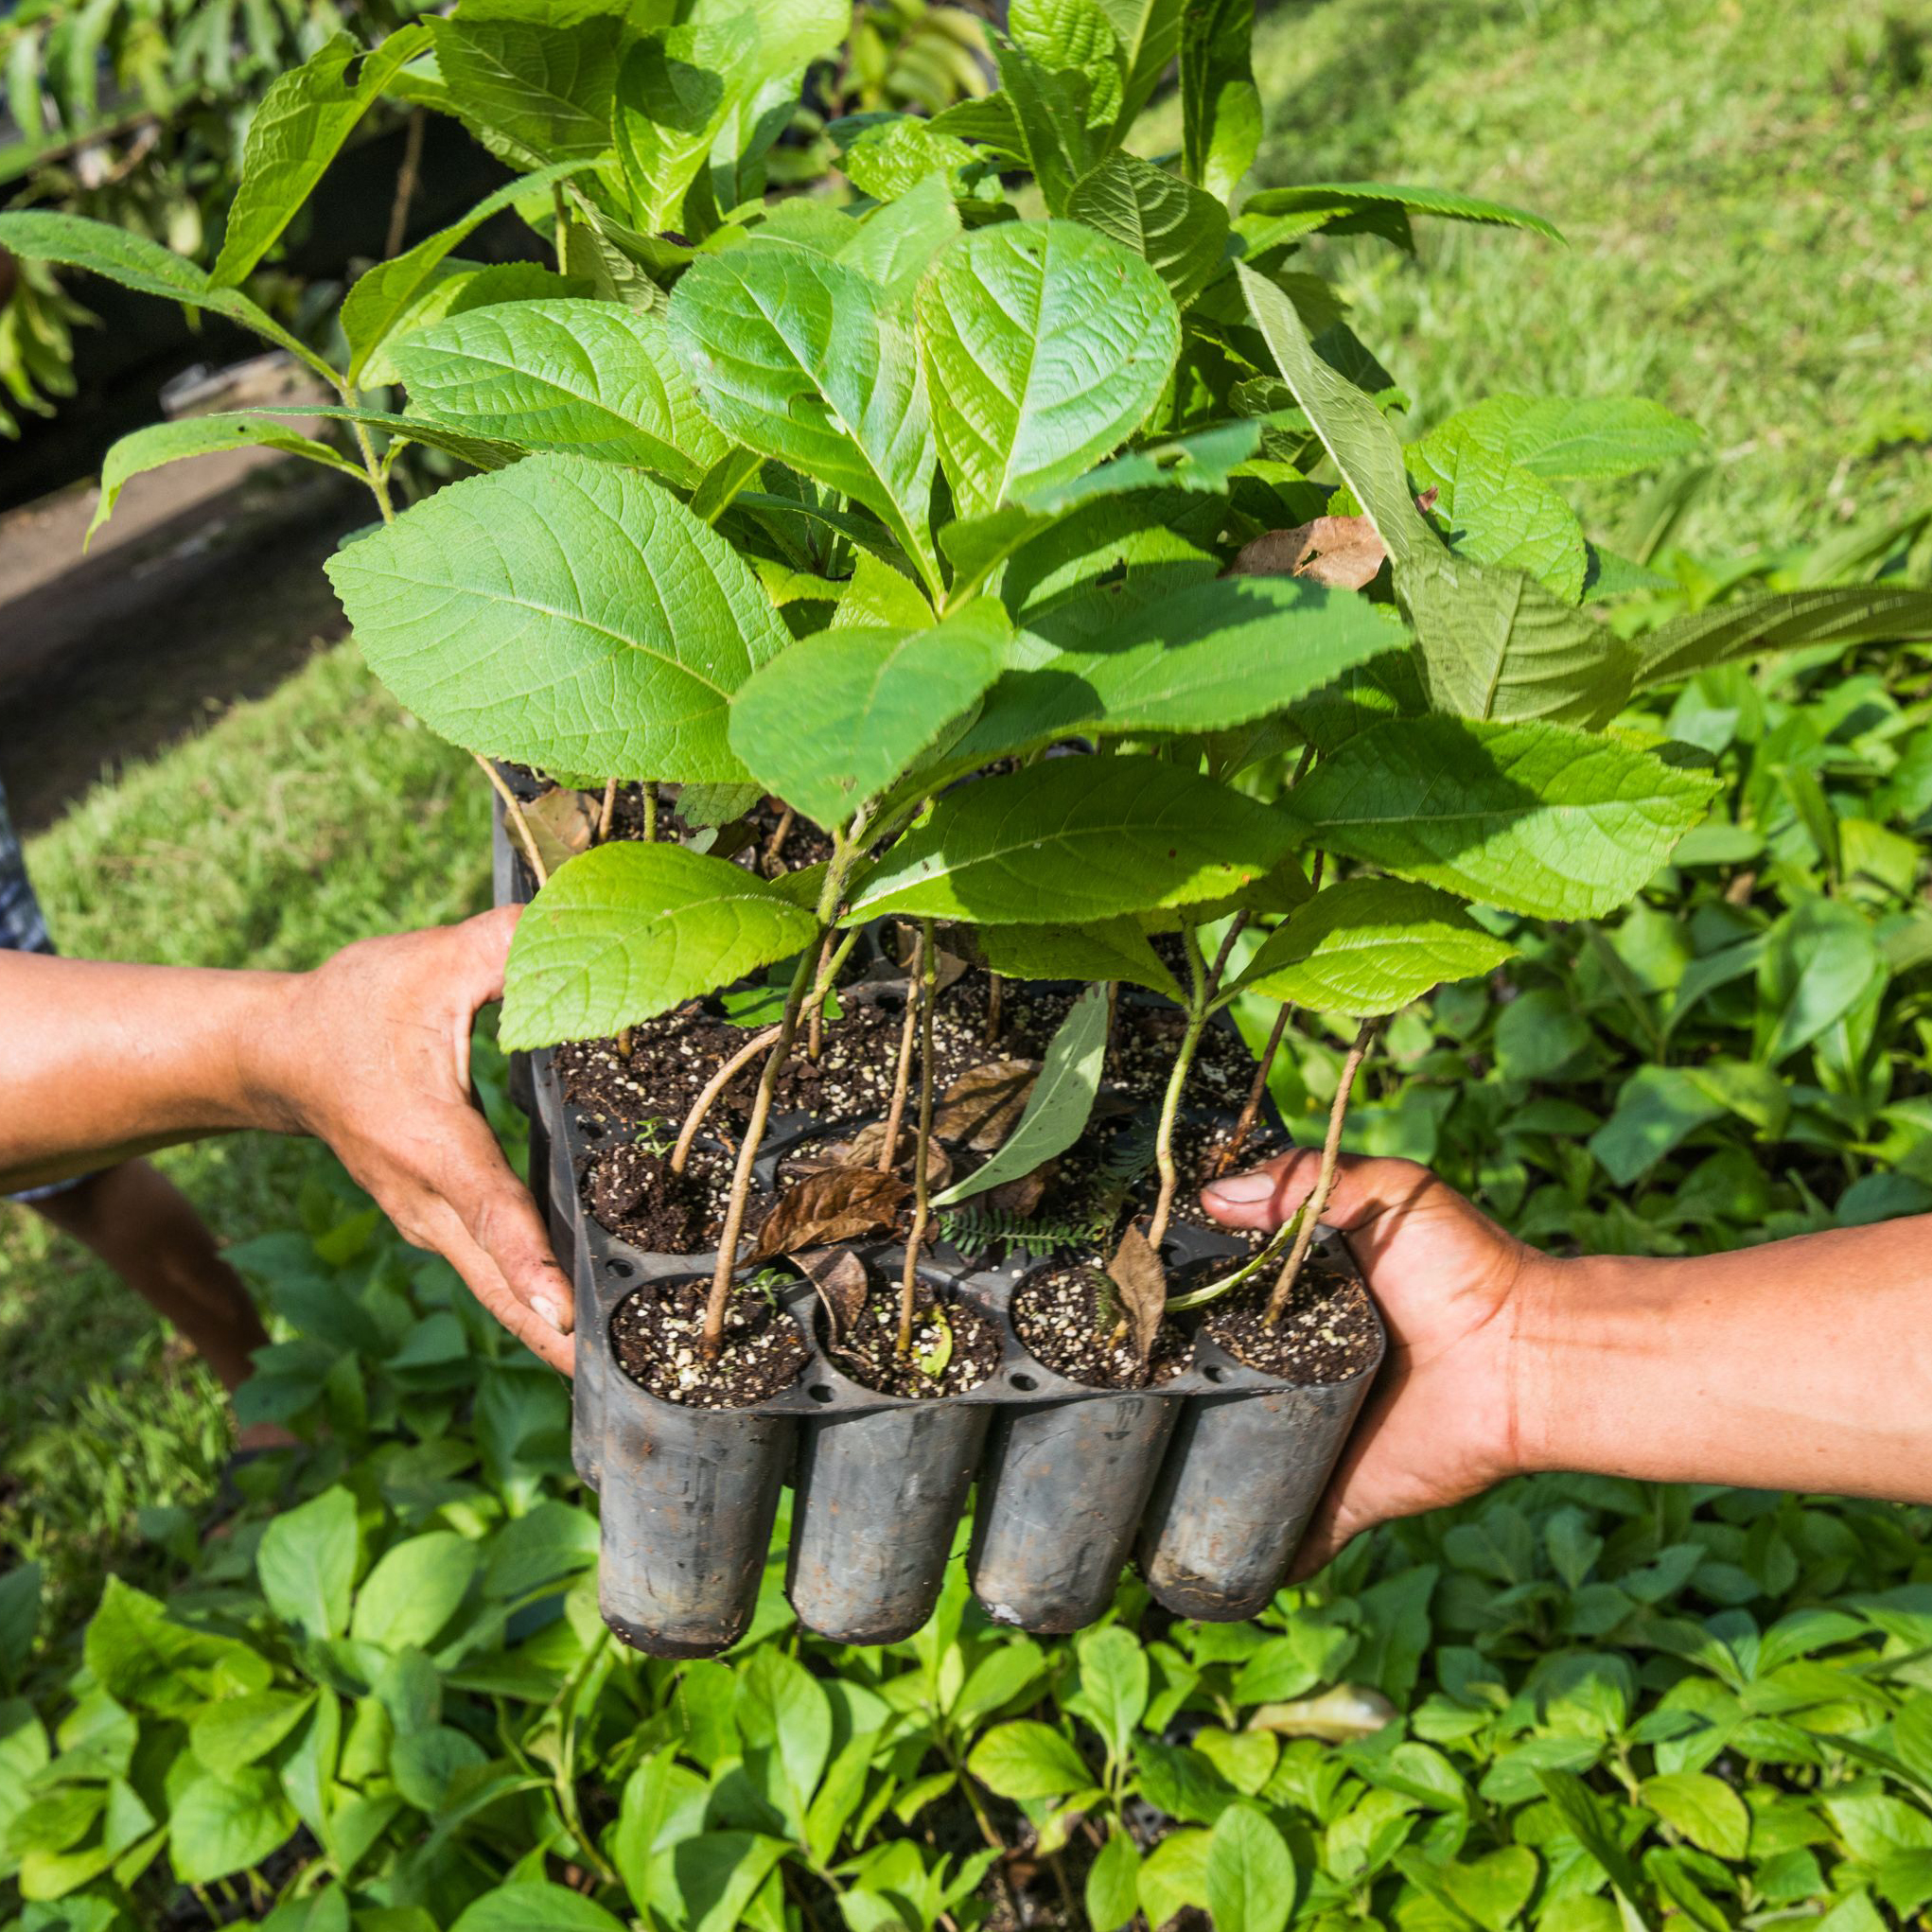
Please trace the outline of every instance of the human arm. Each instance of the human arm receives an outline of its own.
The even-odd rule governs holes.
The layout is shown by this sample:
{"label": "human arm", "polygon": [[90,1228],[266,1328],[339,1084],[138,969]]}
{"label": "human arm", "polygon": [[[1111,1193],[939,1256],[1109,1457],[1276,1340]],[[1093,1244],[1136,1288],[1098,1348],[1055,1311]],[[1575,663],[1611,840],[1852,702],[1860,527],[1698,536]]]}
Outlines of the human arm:
{"label": "human arm", "polygon": [[530,1196],[517,1180],[471,1098],[468,1040],[477,1009],[499,996],[516,909],[500,910],[452,927],[360,941],[305,975],[169,968],[0,952],[0,1191],[36,1186],[122,1157],[206,1134],[253,1128],[314,1135],[326,1141],[410,1241],[444,1254],[490,1312],[554,1367],[571,1367],[571,1293]]}
{"label": "human arm", "polygon": [[[1683,1258],[1547,1256],[1516,1240],[1426,1169],[1407,1161],[1344,1157],[1325,1220],[1345,1232],[1389,1328],[1389,1360],[1307,1536],[1295,1570],[1305,1576],[1374,1523],[1460,1501],[1508,1476],[1546,1469],[1932,1501],[1932,1429],[1923,1420],[1932,1354],[1932,1216],[1827,1232],[1720,1255]],[[1231,1225],[1274,1228],[1309,1194],[1318,1161],[1310,1150],[1214,1185],[1202,1198]]]}

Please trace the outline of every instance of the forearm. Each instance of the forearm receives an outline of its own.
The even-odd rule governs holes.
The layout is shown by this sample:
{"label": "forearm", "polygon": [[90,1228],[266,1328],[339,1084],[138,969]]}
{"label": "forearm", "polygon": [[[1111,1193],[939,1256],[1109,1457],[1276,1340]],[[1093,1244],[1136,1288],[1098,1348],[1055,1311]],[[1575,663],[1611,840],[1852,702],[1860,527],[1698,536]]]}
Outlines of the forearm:
{"label": "forearm", "polygon": [[1932,1216],[1871,1227],[1834,1231],[1728,1254],[1678,1260],[1599,1257],[1548,1264],[1524,1284],[1512,1311],[1516,1448],[1521,1467],[1932,1501],[1932,1430],[1925,1422],[1932,1379]]}
{"label": "forearm", "polygon": [[0,951],[0,1192],[58,1180],[112,1159],[209,1133],[272,1124],[254,1072],[256,1046],[272,1031],[288,975],[95,962]]}

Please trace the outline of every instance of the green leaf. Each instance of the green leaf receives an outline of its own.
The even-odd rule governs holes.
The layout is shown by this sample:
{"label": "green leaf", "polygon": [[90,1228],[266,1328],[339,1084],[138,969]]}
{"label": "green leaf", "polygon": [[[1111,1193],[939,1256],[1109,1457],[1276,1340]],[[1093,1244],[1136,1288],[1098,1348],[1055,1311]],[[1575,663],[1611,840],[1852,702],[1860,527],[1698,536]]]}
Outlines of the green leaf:
{"label": "green leaf", "polygon": [[1503,909],[1556,920],[1596,917],[1628,901],[1648,882],[1679,837],[1703,817],[1717,783],[1709,774],[1681,768],[1630,744],[1545,723],[1502,725],[1430,716],[1377,725],[1344,742],[1294,790],[1293,808],[1308,823],[1311,843]]}
{"label": "green leaf", "polygon": [[641,37],[625,55],[616,83],[612,124],[615,147],[628,197],[630,224],[645,235],[685,228],[684,199],[709,163],[712,148],[737,100],[755,84],[759,33],[756,12],[748,9],[734,16],[670,26]]}
{"label": "green leaf", "polygon": [[446,258],[478,227],[506,207],[528,198],[546,194],[553,185],[589,166],[586,159],[564,161],[504,184],[455,222],[428,237],[404,253],[369,268],[346,292],[340,313],[340,323],[351,353],[347,373],[350,382],[359,382],[369,360],[437,276]]}
{"label": "green leaf", "polygon": [[[655,1863],[651,1908],[665,1923],[689,1928],[689,1932],[736,1932],[747,1923],[747,1909],[768,1875],[789,1849],[785,1840],[743,1831],[707,1831],[684,1838]],[[755,1923],[768,1926],[773,1923],[767,1916]],[[507,1923],[501,1932],[512,1932]]]}
{"label": "green leaf", "polygon": [[453,1532],[436,1530],[411,1537],[390,1548],[370,1571],[356,1596],[349,1634],[357,1640],[395,1651],[410,1646],[427,1647],[442,1630],[467,1593],[481,1558],[478,1545]]}
{"label": "green leaf", "polygon": [[132,477],[173,462],[237,448],[265,447],[291,453],[360,479],[363,472],[333,448],[275,421],[251,415],[221,413],[156,423],[118,438],[103,461],[98,501],[86,534],[87,542],[110,518],[122,489]]}
{"label": "green leaf", "polygon": [[838,599],[830,628],[835,629],[884,627],[903,631],[930,629],[934,622],[932,608],[918,587],[904,572],[862,550],[854,556],[852,573]]}
{"label": "green leaf", "polygon": [[963,787],[940,799],[928,818],[885,854],[854,896],[846,923],[891,911],[969,919],[980,923],[1058,924],[1221,897],[1259,878],[1298,843],[1295,827],[1283,816],[1171,764],[1138,757],[1055,759]]}
{"label": "green leaf", "polygon": [[1113,1830],[1089,1870],[1084,1888],[1084,1906],[1092,1932],[1117,1932],[1138,1910],[1138,1887],[1142,1857],[1133,1840],[1123,1828]]}
{"label": "green leaf", "polygon": [[922,629],[836,628],[804,639],[765,664],[738,693],[730,711],[730,747],[761,784],[829,830],[845,825],[861,803],[887,790],[940,734],[974,705],[1001,672],[1011,632],[1000,605],[990,598],[968,605],[940,624]]}
{"label": "green leaf", "polygon": [[480,437],[434,422],[376,410],[329,404],[307,404],[285,408],[270,408],[235,413],[245,419],[279,422],[288,418],[357,424],[381,432],[386,437],[405,439],[444,451],[482,470],[501,469],[519,460],[521,452],[513,446]]}
{"label": "green leaf", "polygon": [[1611,628],[1559,601],[1531,576],[1431,548],[1414,555],[1397,571],[1396,587],[1415,627],[1431,707],[1474,718],[1532,719],[1600,728],[1616,715],[1631,697],[1641,648],[1620,638]]}
{"label": "green leaf", "polygon": [[1116,153],[1079,179],[1068,199],[1065,214],[1134,250],[1155,270],[1178,306],[1185,307],[1221,270],[1230,232],[1225,207],[1213,197],[1137,156]]}
{"label": "green leaf", "polygon": [[679,280],[668,311],[673,336],[710,415],[728,435],[855,500],[877,514],[934,590],[940,587],[928,527],[935,450],[923,378],[903,309],[863,271],[793,244],[774,241],[700,256]]}
{"label": "green leaf", "polygon": [[[1932,637],[1932,589],[1862,586],[1799,591],[1748,599],[1677,617],[1642,639],[1641,686],[1671,682],[1703,669],[1768,651],[1855,642],[1922,641]],[[6,241],[6,218],[0,216],[0,241]]]}
{"label": "green leaf", "polygon": [[170,1859],[176,1878],[184,1884],[202,1884],[257,1866],[296,1830],[297,1817],[283,1794],[278,1777],[267,1767],[250,1765],[221,1776],[202,1769],[170,1794],[174,1802],[168,1818]]}
{"label": "green leaf", "polygon": [[1605,1819],[1595,1795],[1573,1771],[1538,1766],[1532,1776],[1581,1845],[1601,1865],[1621,1895],[1626,1923],[1652,1932],[1654,1922],[1643,1906],[1648,1892],[1638,1870]]}
{"label": "green leaf", "polygon": [[511,945],[501,1032],[506,1045],[518,1048],[606,1036],[802,949],[819,930],[813,915],[750,870],[679,846],[622,841],[594,848],[560,868],[525,911]]}
{"label": "green leaf", "polygon": [[1183,114],[1183,170],[1187,178],[1221,202],[1228,202],[1256,157],[1262,132],[1260,98],[1253,78],[1251,55],[1254,14],[1252,0],[1183,0],[1179,31],[1180,92]]}
{"label": "green leaf", "polygon": [[1534,1891],[1539,1870],[1536,1853],[1525,1845],[1511,1845],[1472,1860],[1437,1863],[1410,1848],[1396,1854],[1398,1868],[1427,1892],[1445,1903],[1460,1918],[1466,1918],[1488,1932],[1507,1932]]}
{"label": "green leaf", "polygon": [[1015,1800],[1049,1799],[1092,1786],[1093,1776],[1073,1745],[1063,1733],[1038,1721],[1025,1720],[995,1726],[981,1738],[967,1759],[968,1769],[998,1796]]}
{"label": "green leaf", "polygon": [[1075,1144],[1085,1129],[1099,1086],[1106,1049],[1108,1001],[1105,985],[1095,985],[1081,994],[1049,1041],[1040,1072],[1019,1121],[996,1151],[975,1171],[933,1198],[935,1206],[945,1206],[1027,1173]]}
{"label": "green leaf", "polygon": [[852,16],[846,0],[762,0],[746,13],[756,17],[757,32],[753,86],[736,92],[712,153],[711,197],[724,212],[762,198],[764,192],[764,156],[794,122],[808,65],[835,57],[852,29]]}
{"label": "green leaf", "polygon": [[[1146,1652],[1133,1632],[1117,1625],[1082,1634],[1076,1646],[1079,1664],[1078,1697],[1068,1705],[1094,1726],[1106,1745],[1112,1762],[1122,1765],[1130,1760],[1134,1733],[1146,1710],[1150,1692],[1150,1674]],[[1094,988],[1082,998],[1105,1004],[1104,989]]]}
{"label": "green leaf", "polygon": [[1758,965],[1758,997],[1753,1057],[1774,1067],[1818,1038],[1853,1009],[1888,970],[1870,922],[1854,906],[1841,901],[1811,897],[1782,916],[1766,936],[1765,950]]}
{"label": "green leaf", "polygon": [[334,384],[337,378],[329,365],[238,290],[218,286],[197,266],[155,241],[108,223],[48,210],[0,212],[0,246],[22,257],[95,272],[132,290],[214,312],[274,342]]}
{"label": "green leaf", "polygon": [[1182,11],[1181,0],[1098,0],[1113,25],[1116,49],[1123,67],[1122,97],[1115,135],[1116,141],[1133,122],[1179,50]]}
{"label": "green leaf", "polygon": [[953,202],[955,189],[970,192],[965,185],[981,165],[974,148],[957,135],[934,129],[927,118],[907,113],[867,123],[842,149],[837,166],[862,193],[883,203],[892,203],[917,190],[937,191],[953,214],[955,233],[958,224]]}
{"label": "green leaf", "polygon": [[1317,894],[1271,935],[1235,984],[1237,989],[1315,1011],[1364,1017],[1392,1013],[1441,984],[1486,975],[1515,953],[1516,947],[1484,930],[1449,896],[1423,886],[1364,879],[1343,882]]}
{"label": "green leaf", "polygon": [[1017,979],[1121,981],[1143,986],[1180,1003],[1184,995],[1172,974],[1154,951],[1138,921],[1126,916],[1081,925],[985,926],[975,935],[991,971]]}
{"label": "green leaf", "polygon": [[247,277],[295,216],[365,112],[377,100],[401,67],[427,48],[430,31],[417,22],[397,29],[372,51],[365,51],[349,33],[336,33],[301,65],[280,74],[267,88],[249,123],[241,162],[240,182],[228,214],[222,244],[211,276],[216,287],[233,287]]}
{"label": "green leaf", "polygon": [[436,63],[459,114],[485,135],[496,152],[507,151],[518,165],[531,166],[569,159],[595,159],[610,146],[612,99],[623,24],[612,14],[593,14],[571,21],[518,18],[504,12],[432,20]]}
{"label": "green leaf", "polygon": [[1449,416],[1440,429],[1458,431],[1494,450],[1500,457],[1548,482],[1619,478],[1693,459],[1706,448],[1702,432],[1694,425],[1653,401],[1628,396],[1577,398],[1501,395]]}
{"label": "green leaf", "polygon": [[1221,1814],[1211,1832],[1205,1875],[1209,1914],[1217,1932],[1283,1932],[1293,1908],[1295,1890],[1294,1863],[1279,1832],[1262,1814],[1243,1804],[1232,1804]]}
{"label": "green leaf", "polygon": [[831,1754],[834,1718],[826,1692],[801,1663],[768,1644],[753,1651],[738,1678],[734,1708],[747,1768],[801,1841],[805,1836],[811,1801]]}
{"label": "green leaf", "polygon": [[919,352],[932,401],[940,449],[959,516],[975,516],[1078,476],[1138,429],[1159,399],[1179,348],[1179,314],[1161,281],[1138,255],[1075,221],[999,223],[960,237],[938,255],[918,290]]}
{"label": "green leaf", "polygon": [[189,1741],[194,1755],[207,1769],[226,1775],[232,1768],[252,1764],[278,1745],[307,1714],[315,1702],[315,1693],[267,1690],[209,1703],[194,1712],[189,1725]]}
{"label": "green leaf", "polygon": [[1450,422],[1408,448],[1406,457],[1411,485],[1418,495],[1432,487],[1438,492],[1433,511],[1449,523],[1450,547],[1459,556],[1527,573],[1571,606],[1581,600],[1586,566],[1586,546],[1580,523],[1568,503],[1549,483],[1509,461],[1467,423]]}
{"label": "green leaf", "polygon": [[[1117,104],[1117,68],[1110,72],[1111,86],[1096,100],[1095,77],[1074,68],[1051,68],[1016,42],[1003,42],[995,49],[1001,90],[996,97],[1010,112],[1010,125],[1025,166],[1033,173],[1042,201],[1052,217],[1064,214],[1075,182],[1099,161],[1104,147],[1095,132]],[[1083,9],[1090,18],[1100,18],[1097,6]]]}
{"label": "green leaf", "polygon": [[1742,1859],[1748,1854],[1751,1816],[1737,1792],[1720,1779],[1704,1773],[1684,1771],[1653,1776],[1642,1783],[1640,1799],[1670,1827],[1700,1849],[1726,1859]]}
{"label": "green leaf", "polygon": [[661,486],[628,469],[578,458],[539,455],[504,471],[450,485],[330,559],[328,571],[372,669],[429,726],[476,752],[551,769],[630,778],[743,783],[746,775],[726,742],[730,694],[790,641],[746,562]]}
{"label": "green leaf", "polygon": [[624,1924],[607,1910],[569,1888],[545,1881],[526,1880],[487,1892],[475,1899],[455,1921],[451,1932],[624,1932]]}
{"label": "green leaf", "polygon": [[705,416],[659,317],[605,302],[565,299],[514,302],[468,311],[410,335],[395,345],[392,359],[417,413],[527,449],[571,452],[644,467],[689,492],[731,448]]}
{"label": "green leaf", "polygon": [[1238,263],[1237,272],[1248,307],[1285,381],[1329,455],[1399,567],[1434,541],[1416,508],[1409,485],[1401,446],[1371,398],[1317,355],[1290,298],[1266,278]]}
{"label": "green leaf", "polygon": [[1406,219],[1411,213],[1525,230],[1560,243],[1565,238],[1552,223],[1532,212],[1449,190],[1370,183],[1310,184],[1262,190],[1247,199],[1243,213],[1273,218],[1306,217],[1308,228],[1326,226],[1368,209],[1386,208],[1401,217],[1400,230],[1388,233],[1405,248],[1411,247]]}
{"label": "green leaf", "polygon": [[871,211],[843,246],[837,258],[873,279],[895,303],[907,297],[936,254],[962,231],[958,215],[942,178],[930,175],[888,205]]}
{"label": "green leaf", "polygon": [[1210,1846],[1210,1834],[1204,1830],[1172,1830],[1154,1846],[1142,1866],[1138,1885],[1139,1901],[1150,1926],[1164,1926],[1186,1907],[1207,1912],[1206,1866]]}
{"label": "green leaf", "polygon": [[267,1661],[243,1642],[193,1628],[171,1618],[158,1601],[110,1574],[95,1615],[86,1626],[82,1645],[85,1661],[98,1687],[118,1704],[170,1716],[186,1717],[209,1699],[265,1688],[271,1673]]}
{"label": "green leaf", "polygon": [[512,1602],[595,1564],[599,1544],[597,1519],[588,1512],[555,1498],[549,1498],[500,1528],[490,1538],[483,1577],[484,1593],[494,1599]]}

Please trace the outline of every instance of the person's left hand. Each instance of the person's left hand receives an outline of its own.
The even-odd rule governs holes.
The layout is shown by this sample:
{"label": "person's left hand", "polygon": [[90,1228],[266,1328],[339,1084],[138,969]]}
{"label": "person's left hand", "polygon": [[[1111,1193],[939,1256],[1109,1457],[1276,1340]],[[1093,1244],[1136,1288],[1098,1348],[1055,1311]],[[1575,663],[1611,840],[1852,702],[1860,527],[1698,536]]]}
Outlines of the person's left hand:
{"label": "person's left hand", "polygon": [[469,1075],[470,1032],[479,1008],[501,996],[505,959],[520,909],[508,906],[452,926],[359,941],[309,973],[290,976],[267,1024],[252,1027],[240,1070],[265,1125],[314,1134],[326,1142],[410,1242],[444,1255],[488,1310],[547,1362],[569,1374],[573,1367],[572,1294],[530,1194],[516,1178],[474,1099]]}

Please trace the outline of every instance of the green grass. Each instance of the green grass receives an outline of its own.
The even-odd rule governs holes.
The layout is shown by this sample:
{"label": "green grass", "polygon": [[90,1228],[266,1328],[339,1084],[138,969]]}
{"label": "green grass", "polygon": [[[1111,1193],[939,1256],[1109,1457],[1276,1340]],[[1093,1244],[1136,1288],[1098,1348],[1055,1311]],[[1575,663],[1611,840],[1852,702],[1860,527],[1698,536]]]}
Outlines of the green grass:
{"label": "green grass", "polygon": [[1638,393],[1669,404],[1707,428],[1721,467],[1683,536],[1692,548],[1781,548],[1923,494],[1932,402],[1932,5],[1925,0],[1843,0],[1832,6],[1752,5],[1747,0],[1287,0],[1257,26],[1255,60],[1270,132],[1254,177],[1257,184],[1373,179],[1461,188],[1535,208],[1565,232],[1567,248],[1496,230],[1419,220],[1417,259],[1364,239],[1317,244],[1308,263],[1341,279],[1358,329],[1414,398],[1414,430],[1490,392]]}
{"label": "green grass", "polygon": [[[321,655],[266,701],[235,708],[199,737],[97,788],[26,852],[59,944],[77,955],[187,964],[302,969],[359,937],[461,918],[487,904],[487,793],[472,764],[396,711],[347,645]],[[106,1269],[25,1210],[0,1208],[0,1439],[7,1441],[9,1484],[0,1494],[0,1537],[48,1560],[55,1585],[85,1600],[105,1565],[125,1563],[143,1511],[205,1500],[226,1451],[227,1429],[216,1384]],[[248,1134],[158,1156],[225,1241],[288,1225],[312,1154],[299,1145]]]}

